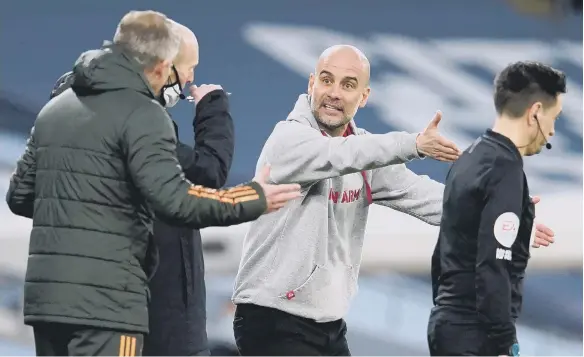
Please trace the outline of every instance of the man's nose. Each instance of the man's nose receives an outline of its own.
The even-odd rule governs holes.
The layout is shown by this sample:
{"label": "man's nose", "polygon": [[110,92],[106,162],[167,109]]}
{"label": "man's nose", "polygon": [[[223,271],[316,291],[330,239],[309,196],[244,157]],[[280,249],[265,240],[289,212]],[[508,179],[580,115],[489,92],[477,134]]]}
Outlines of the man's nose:
{"label": "man's nose", "polygon": [[340,89],[339,85],[334,85],[330,87],[329,95],[331,98],[332,99],[340,99]]}

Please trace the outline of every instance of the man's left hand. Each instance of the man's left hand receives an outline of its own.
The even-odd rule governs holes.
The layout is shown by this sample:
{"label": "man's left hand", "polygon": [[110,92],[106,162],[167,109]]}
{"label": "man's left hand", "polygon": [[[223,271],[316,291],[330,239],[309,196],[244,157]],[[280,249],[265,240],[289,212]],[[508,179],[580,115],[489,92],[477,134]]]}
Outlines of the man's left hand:
{"label": "man's left hand", "polygon": [[[542,246],[548,247],[551,243],[554,243],[554,232],[549,228],[545,225],[538,222],[535,226],[535,236],[532,245],[533,248],[538,248]],[[537,204],[541,199],[537,196],[532,197],[532,203]]]}

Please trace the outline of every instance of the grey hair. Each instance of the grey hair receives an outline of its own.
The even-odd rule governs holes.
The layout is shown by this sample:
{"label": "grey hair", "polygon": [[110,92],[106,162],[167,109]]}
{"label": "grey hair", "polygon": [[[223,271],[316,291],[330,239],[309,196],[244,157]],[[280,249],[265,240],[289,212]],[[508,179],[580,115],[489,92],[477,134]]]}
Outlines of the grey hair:
{"label": "grey hair", "polygon": [[180,35],[172,21],[162,13],[150,11],[132,11],[126,14],[121,20],[117,27],[113,40],[114,43],[123,47],[130,52],[136,61],[146,69],[150,68],[162,61],[173,61],[179,51],[181,39]]}

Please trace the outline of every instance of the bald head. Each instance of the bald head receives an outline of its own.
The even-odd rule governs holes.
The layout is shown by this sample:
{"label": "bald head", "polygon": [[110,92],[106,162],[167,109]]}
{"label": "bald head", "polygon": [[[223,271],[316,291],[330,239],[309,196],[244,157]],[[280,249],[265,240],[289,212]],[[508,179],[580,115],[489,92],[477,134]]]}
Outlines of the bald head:
{"label": "bald head", "polygon": [[316,68],[316,74],[326,64],[331,62],[334,63],[342,62],[355,69],[355,70],[362,71],[365,76],[367,84],[369,83],[370,73],[370,63],[368,59],[362,51],[355,47],[350,45],[334,45],[324,50],[318,60]]}
{"label": "bald head", "polygon": [[[181,88],[184,88],[187,82],[194,82],[194,70],[199,62],[199,46],[198,41],[194,33],[187,27],[181,24],[171,20],[174,28],[181,40],[179,50],[177,55],[173,61],[174,66],[178,74]],[[172,74],[171,78],[171,82],[175,82],[176,78]]]}
{"label": "bald head", "polygon": [[187,27],[181,24],[171,20],[175,29],[181,38],[181,42],[179,52],[174,62],[176,63],[179,62],[187,61],[196,57],[198,62],[198,54],[199,46],[198,41],[194,33]]}

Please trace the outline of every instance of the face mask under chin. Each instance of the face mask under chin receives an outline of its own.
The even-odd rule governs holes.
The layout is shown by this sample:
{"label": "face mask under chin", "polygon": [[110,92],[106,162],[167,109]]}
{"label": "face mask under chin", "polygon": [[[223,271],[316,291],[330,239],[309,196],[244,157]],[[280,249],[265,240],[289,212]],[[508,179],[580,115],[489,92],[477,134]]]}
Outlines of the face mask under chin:
{"label": "face mask under chin", "polygon": [[182,88],[180,82],[179,75],[174,65],[170,68],[174,73],[176,80],[173,82],[171,82],[170,76],[167,82],[162,88],[162,92],[160,100],[162,105],[167,108],[173,107],[177,104],[180,99],[184,99],[186,97],[182,93]]}
{"label": "face mask under chin", "polygon": [[180,85],[177,83],[171,86],[164,86],[162,90],[162,96],[161,100],[164,107],[169,108],[175,106],[181,98],[182,93],[181,92]]}

